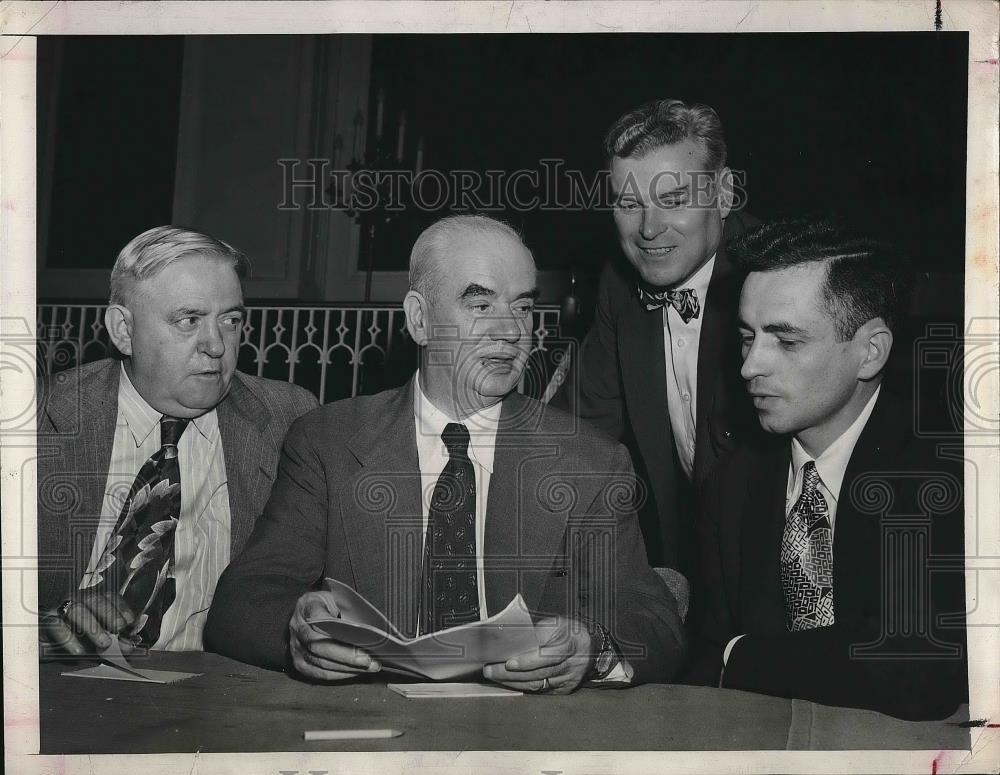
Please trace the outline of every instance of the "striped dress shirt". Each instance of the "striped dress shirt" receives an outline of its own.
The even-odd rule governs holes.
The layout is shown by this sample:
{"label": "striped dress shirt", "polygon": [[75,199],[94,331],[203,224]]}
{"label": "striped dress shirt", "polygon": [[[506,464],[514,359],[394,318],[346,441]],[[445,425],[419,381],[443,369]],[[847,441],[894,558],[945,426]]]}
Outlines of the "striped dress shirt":
{"label": "striped dress shirt", "polygon": [[[169,575],[176,579],[176,598],[163,617],[160,634],[154,649],[176,651],[194,651],[203,649],[202,634],[217,582],[230,560],[230,514],[226,469],[217,413],[214,409],[190,422],[177,445],[181,479],[181,510],[174,542],[174,565]],[[113,531],[135,477],[147,459],[160,449],[159,421],[162,415],[147,404],[136,390],[122,366],[118,395],[118,408],[114,440],[100,519],[87,572],[79,587],[89,587],[88,579]]]}

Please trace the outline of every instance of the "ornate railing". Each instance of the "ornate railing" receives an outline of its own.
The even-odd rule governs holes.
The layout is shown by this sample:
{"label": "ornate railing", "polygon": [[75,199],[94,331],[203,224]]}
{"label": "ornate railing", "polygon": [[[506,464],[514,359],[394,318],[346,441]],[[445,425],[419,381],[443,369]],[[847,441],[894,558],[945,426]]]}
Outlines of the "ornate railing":
{"label": "ornate railing", "polygon": [[[239,368],[246,372],[301,385],[313,391],[323,402],[363,394],[402,384],[416,368],[416,347],[406,331],[403,309],[397,306],[343,304],[326,306],[251,306],[243,329],[239,355]],[[39,370],[46,374],[112,355],[112,350],[104,324],[105,305],[43,303],[37,306],[37,329]],[[539,306],[534,313],[532,352],[520,389],[529,395],[542,396],[560,354],[550,346],[559,340],[559,307]]]}

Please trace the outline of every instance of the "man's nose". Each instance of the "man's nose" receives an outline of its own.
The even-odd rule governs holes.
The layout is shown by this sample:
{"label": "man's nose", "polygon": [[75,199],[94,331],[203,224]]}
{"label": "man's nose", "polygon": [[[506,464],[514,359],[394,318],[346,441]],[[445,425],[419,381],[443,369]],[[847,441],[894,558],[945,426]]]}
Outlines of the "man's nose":
{"label": "man's nose", "polygon": [[762,376],[765,372],[765,364],[761,345],[755,341],[750,346],[743,359],[743,363],[741,369],[741,375],[744,380],[748,382],[756,377]]}
{"label": "man's nose", "polygon": [[214,358],[220,358],[225,352],[226,347],[222,333],[216,321],[210,320],[206,320],[202,327],[199,339],[199,347],[200,351]]}
{"label": "man's nose", "polygon": [[665,208],[653,203],[643,209],[642,220],[640,227],[640,232],[643,239],[649,241],[654,239],[668,229],[670,224],[669,214]]}
{"label": "man's nose", "polygon": [[488,325],[488,334],[493,340],[517,343],[525,334],[526,326],[530,326],[530,323],[510,312],[498,314],[490,318]]}

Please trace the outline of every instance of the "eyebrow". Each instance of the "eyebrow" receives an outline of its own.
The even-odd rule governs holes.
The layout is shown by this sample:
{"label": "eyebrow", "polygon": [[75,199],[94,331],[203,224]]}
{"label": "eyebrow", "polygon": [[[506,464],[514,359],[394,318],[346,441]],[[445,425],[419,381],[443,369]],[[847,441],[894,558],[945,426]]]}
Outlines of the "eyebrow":
{"label": "eyebrow", "polygon": [[497,296],[496,291],[481,285],[475,283],[471,283],[465,288],[459,298],[463,300],[473,297],[482,296],[493,298]]}
{"label": "eyebrow", "polygon": [[[209,314],[209,311],[202,308],[190,307],[182,307],[174,310],[173,314],[177,316],[205,316]],[[246,307],[243,304],[235,305],[223,311],[221,314],[225,315],[234,312],[238,312],[245,317],[247,312]]]}
{"label": "eyebrow", "polygon": [[767,333],[779,333],[803,336],[809,335],[806,330],[785,322],[780,322],[776,323],[768,324],[763,327],[763,331]]}
{"label": "eyebrow", "polygon": [[[775,323],[767,324],[763,326],[762,330],[767,333],[780,333],[804,336],[808,336],[809,332],[806,330],[786,322],[777,322]],[[738,327],[742,329],[751,330],[754,328],[741,318],[738,321]]]}

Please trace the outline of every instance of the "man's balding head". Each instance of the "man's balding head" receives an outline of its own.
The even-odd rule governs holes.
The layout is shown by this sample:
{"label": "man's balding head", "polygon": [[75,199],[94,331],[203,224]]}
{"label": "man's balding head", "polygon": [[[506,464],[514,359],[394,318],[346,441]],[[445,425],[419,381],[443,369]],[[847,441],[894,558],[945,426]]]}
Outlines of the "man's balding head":
{"label": "man's balding head", "polygon": [[528,251],[517,231],[505,222],[484,215],[453,215],[435,222],[420,234],[411,251],[409,269],[409,288],[429,299],[433,297],[435,289],[440,287],[442,279],[446,273],[448,259],[454,257],[447,248],[456,238],[471,232],[513,241]]}
{"label": "man's balding head", "polygon": [[421,349],[421,386],[432,403],[454,418],[464,417],[493,404],[516,388],[530,351],[534,301],[538,295],[534,259],[514,229],[504,223],[485,216],[461,215],[441,219],[423,232],[412,248],[410,268],[410,289],[404,301],[408,332]]}

